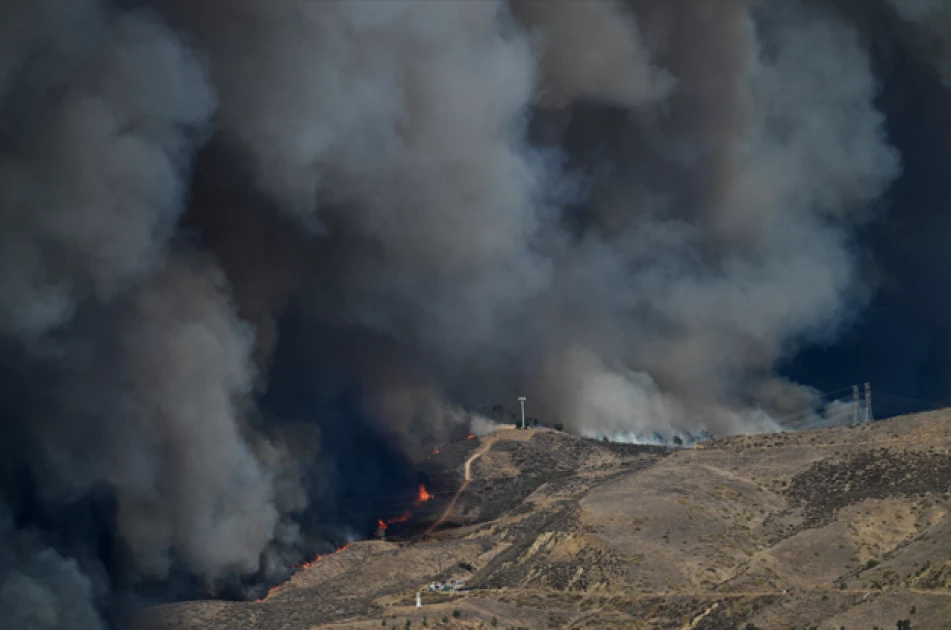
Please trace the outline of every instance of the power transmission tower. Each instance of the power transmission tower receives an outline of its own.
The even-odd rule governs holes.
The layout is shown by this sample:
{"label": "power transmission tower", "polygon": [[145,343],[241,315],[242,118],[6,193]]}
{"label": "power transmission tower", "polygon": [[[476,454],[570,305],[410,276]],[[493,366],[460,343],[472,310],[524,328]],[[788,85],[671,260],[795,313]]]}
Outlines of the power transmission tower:
{"label": "power transmission tower", "polygon": [[852,420],[852,424],[859,424],[859,388],[857,384],[853,386],[853,399]]}
{"label": "power transmission tower", "polygon": [[525,417],[525,405],[526,397],[522,396],[517,399],[520,401],[521,409],[521,428],[524,429],[526,428]]}
{"label": "power transmission tower", "polygon": [[870,383],[866,382],[864,385],[865,395],[865,422],[873,422],[873,417],[871,405],[871,396]]}

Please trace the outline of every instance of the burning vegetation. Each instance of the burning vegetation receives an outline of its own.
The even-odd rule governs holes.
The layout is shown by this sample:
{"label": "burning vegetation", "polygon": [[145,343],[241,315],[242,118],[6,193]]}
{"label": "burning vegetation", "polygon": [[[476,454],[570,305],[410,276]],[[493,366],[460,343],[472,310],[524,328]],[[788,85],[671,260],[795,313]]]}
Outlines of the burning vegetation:
{"label": "burning vegetation", "polygon": [[418,505],[422,503],[430,500],[434,498],[434,495],[428,492],[424,484],[419,484],[419,490],[416,504]]}
{"label": "burning vegetation", "polygon": [[[385,519],[377,519],[377,536],[382,538],[390,525],[408,522],[413,516],[412,510],[407,510],[398,516]],[[348,543],[327,554],[318,555],[311,560],[300,563],[293,566],[294,571],[306,570],[314,566],[323,558],[340,553],[350,547]],[[419,484],[416,497],[411,505],[416,509],[424,503],[432,500],[437,497],[427,489],[425,484]],[[266,602],[271,596],[282,588],[286,581],[271,587],[263,598],[255,600],[259,603]]]}
{"label": "burning vegetation", "polygon": [[[378,518],[378,533],[386,531],[388,525],[407,522],[412,518],[413,514],[411,510],[406,510],[401,515],[383,520]],[[419,484],[416,498],[413,502],[413,507],[417,508],[423,503],[434,499],[435,495],[429,492],[426,488],[425,484]]]}
{"label": "burning vegetation", "polygon": [[[335,555],[344,551],[350,547],[350,542],[344,545],[327,554],[318,555],[311,560],[294,565],[293,569],[296,571],[305,570],[314,566],[323,558],[331,555]],[[273,595],[281,589],[287,582],[285,581],[280,584],[274,586],[268,589],[267,593],[263,598],[256,600],[256,603],[264,603]]]}

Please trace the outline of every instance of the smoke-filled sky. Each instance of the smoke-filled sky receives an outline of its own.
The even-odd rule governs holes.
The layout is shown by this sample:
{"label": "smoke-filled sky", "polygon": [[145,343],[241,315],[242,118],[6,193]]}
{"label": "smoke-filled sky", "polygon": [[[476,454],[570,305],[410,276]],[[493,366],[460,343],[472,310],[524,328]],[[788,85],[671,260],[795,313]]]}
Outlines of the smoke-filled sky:
{"label": "smoke-filled sky", "polygon": [[[105,629],[126,604],[198,594],[241,596],[372,515],[371,499],[414,485],[413,463],[457,429],[468,430],[473,410],[527,395],[530,414],[577,432],[636,435],[773,430],[792,415],[823,414],[822,392],[866,379],[897,394],[944,400],[951,375],[951,286],[945,278],[951,185],[944,176],[951,137],[951,12],[942,0],[482,0],[476,1],[0,0],[0,625],[25,629]],[[340,502],[352,495],[367,497],[364,515]]]}

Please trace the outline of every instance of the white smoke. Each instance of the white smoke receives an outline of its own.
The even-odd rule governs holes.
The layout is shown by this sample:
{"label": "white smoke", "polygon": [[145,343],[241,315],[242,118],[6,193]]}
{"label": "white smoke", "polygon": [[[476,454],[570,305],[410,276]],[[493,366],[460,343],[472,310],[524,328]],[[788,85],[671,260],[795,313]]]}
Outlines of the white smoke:
{"label": "white smoke", "polygon": [[482,437],[490,435],[499,430],[499,424],[490,419],[480,415],[473,415],[470,420],[469,425],[470,434]]}

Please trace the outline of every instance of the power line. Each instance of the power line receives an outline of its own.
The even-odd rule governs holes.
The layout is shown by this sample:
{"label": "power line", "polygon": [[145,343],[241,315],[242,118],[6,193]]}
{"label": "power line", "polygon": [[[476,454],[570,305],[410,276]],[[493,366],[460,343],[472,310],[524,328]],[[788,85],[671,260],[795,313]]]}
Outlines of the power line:
{"label": "power line", "polygon": [[892,394],[876,390],[876,396],[880,397],[884,396],[890,399],[905,401],[933,409],[937,409],[947,407],[947,404],[935,401]]}
{"label": "power line", "polygon": [[[828,426],[833,422],[840,421],[848,414],[853,425],[862,422],[873,422],[877,419],[942,408],[946,405],[933,401],[894,395],[876,390],[876,398],[872,401],[870,384],[864,383],[864,397],[860,395],[858,384],[826,392],[818,392],[816,407],[785,416],[776,418],[778,424],[793,430],[804,430]],[[835,394],[843,393],[852,391],[851,402],[845,397],[835,397]],[[835,403],[839,403],[844,408],[836,413],[829,408]],[[850,407],[849,412],[844,410]]]}

